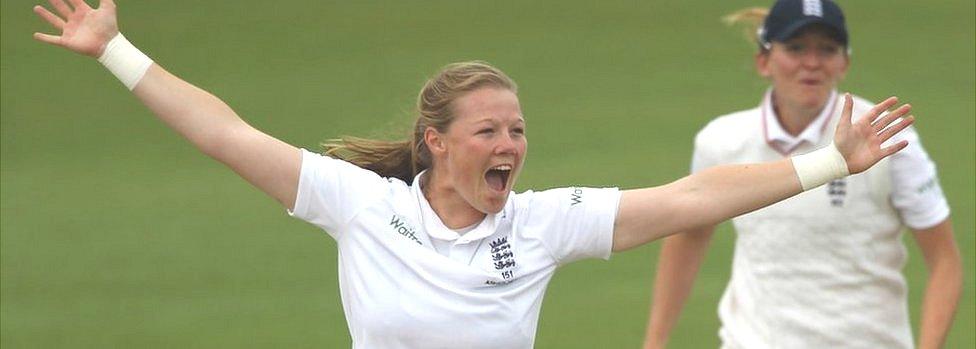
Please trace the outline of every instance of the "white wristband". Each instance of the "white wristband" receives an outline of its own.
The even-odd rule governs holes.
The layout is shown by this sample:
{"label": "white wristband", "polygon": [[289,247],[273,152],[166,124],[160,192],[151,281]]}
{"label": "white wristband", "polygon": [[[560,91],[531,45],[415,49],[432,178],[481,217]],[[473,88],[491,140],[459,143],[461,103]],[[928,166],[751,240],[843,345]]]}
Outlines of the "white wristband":
{"label": "white wristband", "polygon": [[148,69],[153,63],[151,59],[135,47],[120,33],[119,33],[107,43],[103,54],[97,59],[131,91],[145,74]]}
{"label": "white wristband", "polygon": [[804,191],[818,187],[832,180],[850,175],[846,161],[841,153],[840,153],[833,142],[825,147],[814,151],[810,153],[797,156],[791,158],[797,176]]}

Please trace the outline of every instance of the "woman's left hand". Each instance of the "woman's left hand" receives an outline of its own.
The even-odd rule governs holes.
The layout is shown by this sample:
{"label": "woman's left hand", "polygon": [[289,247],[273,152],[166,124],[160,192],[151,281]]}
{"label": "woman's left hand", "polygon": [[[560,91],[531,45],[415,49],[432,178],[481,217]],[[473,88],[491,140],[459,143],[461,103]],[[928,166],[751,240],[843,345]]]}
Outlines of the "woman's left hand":
{"label": "woman's left hand", "polygon": [[891,97],[876,105],[856,122],[851,122],[853,103],[851,94],[844,94],[845,101],[842,115],[836,130],[834,140],[835,145],[846,161],[849,172],[853,174],[862,172],[869,168],[882,159],[906,147],[908,143],[904,141],[882,148],[881,145],[899,132],[913,123],[914,119],[911,115],[904,117],[911,109],[910,104],[905,104],[890,112],[883,113],[898,103],[897,97]]}

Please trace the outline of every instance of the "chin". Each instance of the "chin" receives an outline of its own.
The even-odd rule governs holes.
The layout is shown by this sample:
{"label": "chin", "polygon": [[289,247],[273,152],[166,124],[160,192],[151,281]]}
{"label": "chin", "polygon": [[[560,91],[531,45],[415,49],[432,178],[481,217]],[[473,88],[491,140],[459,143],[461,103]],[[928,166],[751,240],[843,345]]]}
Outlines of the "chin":
{"label": "chin", "polygon": [[509,195],[505,194],[500,199],[493,198],[487,199],[484,205],[481,209],[482,212],[488,214],[496,214],[500,212],[504,209],[506,203]]}
{"label": "chin", "polygon": [[806,94],[802,100],[802,106],[811,109],[820,108],[824,106],[826,100],[829,96],[829,92],[827,93],[822,93],[819,91],[812,91]]}

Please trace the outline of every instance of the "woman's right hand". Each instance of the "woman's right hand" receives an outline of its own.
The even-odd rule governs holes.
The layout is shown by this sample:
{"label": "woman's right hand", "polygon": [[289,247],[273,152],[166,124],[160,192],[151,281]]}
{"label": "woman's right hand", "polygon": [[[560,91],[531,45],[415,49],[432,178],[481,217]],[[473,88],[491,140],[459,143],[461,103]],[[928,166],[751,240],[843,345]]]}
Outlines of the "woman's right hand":
{"label": "woman's right hand", "polygon": [[835,132],[834,142],[838,150],[843,156],[850,174],[863,172],[884,158],[891,155],[907,146],[907,141],[903,140],[893,145],[882,147],[885,142],[909,126],[914,122],[914,116],[908,115],[912,106],[906,104],[886,113],[888,109],[896,105],[899,100],[895,97],[891,97],[873,107],[856,122],[852,122],[853,102],[852,96],[848,92],[844,97],[844,107]]}
{"label": "woman's right hand", "polygon": [[42,6],[38,5],[33,8],[34,12],[61,32],[60,36],[34,32],[33,37],[40,41],[65,48],[74,52],[96,58],[100,57],[109,41],[119,33],[116,18],[116,8],[113,0],[100,0],[99,8],[93,9],[83,0],[69,0],[70,6],[62,0],[49,0],[51,5],[59,15],[54,14]]}

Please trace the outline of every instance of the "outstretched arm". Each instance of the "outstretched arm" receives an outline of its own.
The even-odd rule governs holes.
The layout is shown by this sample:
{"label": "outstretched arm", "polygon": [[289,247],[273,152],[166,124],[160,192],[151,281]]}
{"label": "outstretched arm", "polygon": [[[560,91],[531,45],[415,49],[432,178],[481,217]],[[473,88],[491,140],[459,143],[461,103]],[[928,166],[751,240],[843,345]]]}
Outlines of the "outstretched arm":
{"label": "outstretched arm", "polygon": [[[206,154],[227,165],[245,179],[290,209],[294,206],[301,163],[301,154],[298,149],[251,127],[220,99],[182,80],[147,59],[148,69],[125,67],[126,72],[136,76],[120,77],[139,99],[160,119]],[[33,38],[88,56],[125,65],[132,61],[126,56],[112,56],[114,51],[105,49],[111,45],[123,45],[117,25],[115,5],[112,0],[102,0],[96,10],[81,0],[69,0],[70,6],[62,0],[50,0],[57,15],[40,6],[34,6],[34,12],[60,31],[61,35],[35,33]]]}
{"label": "outstretched arm", "polygon": [[719,166],[696,173],[669,184],[657,187],[623,191],[614,228],[613,251],[629,249],[671,234],[717,224],[730,218],[764,207],[820,185],[830,180],[853,173],[862,172],[884,158],[902,149],[908,144],[904,141],[884,148],[880,145],[914,122],[912,115],[901,119],[910,109],[910,105],[904,105],[889,113],[883,113],[896,104],[898,99],[892,97],[877,105],[855,123],[850,122],[853,103],[850,95],[845,95],[844,109],[836,131],[833,144],[810,154],[768,163],[758,164]]}

